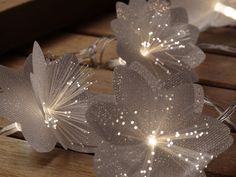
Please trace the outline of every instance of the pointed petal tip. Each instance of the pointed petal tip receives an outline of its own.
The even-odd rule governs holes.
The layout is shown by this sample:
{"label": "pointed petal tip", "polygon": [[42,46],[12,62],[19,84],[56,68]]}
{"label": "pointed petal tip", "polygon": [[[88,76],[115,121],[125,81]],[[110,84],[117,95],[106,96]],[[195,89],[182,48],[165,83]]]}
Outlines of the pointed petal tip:
{"label": "pointed petal tip", "polygon": [[40,48],[40,46],[38,42],[36,41],[34,41],[33,46],[34,50],[36,48]]}
{"label": "pointed petal tip", "polygon": [[36,41],[34,41],[33,48],[33,56],[34,54],[34,53],[38,53],[42,55],[43,55],[43,52],[38,42]]}

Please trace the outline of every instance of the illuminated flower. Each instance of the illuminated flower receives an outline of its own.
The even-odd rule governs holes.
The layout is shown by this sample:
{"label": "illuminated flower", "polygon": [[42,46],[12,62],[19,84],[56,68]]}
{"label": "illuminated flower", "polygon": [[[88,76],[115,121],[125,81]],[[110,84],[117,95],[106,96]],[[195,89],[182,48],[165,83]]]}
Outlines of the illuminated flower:
{"label": "illuminated flower", "polygon": [[186,9],[188,13],[190,23],[197,26],[200,30],[205,30],[207,27],[212,26],[223,26],[233,24],[235,24],[236,16],[236,0],[212,0],[208,1],[204,0],[171,0],[172,6],[173,7],[181,7]]}
{"label": "illuminated flower", "polygon": [[204,94],[200,85],[184,84],[166,89],[155,80],[152,80],[153,76],[140,64],[134,62],[128,67],[117,67],[114,72],[113,84],[114,88],[114,95],[113,99],[104,97],[100,98],[89,107],[87,114],[88,121],[94,129],[104,140],[99,146],[95,154],[95,165],[98,176],[103,177],[168,177],[184,177],[205,176],[203,170],[212,159],[227,149],[232,144],[232,138],[228,127],[215,119],[201,114],[204,102]]}
{"label": "illuminated flower", "polygon": [[119,2],[117,4],[117,19],[112,21],[112,28],[118,41],[118,55],[129,64],[133,61],[139,61],[146,65],[147,65],[147,61],[152,61],[151,65],[155,64],[158,67],[154,67],[159,71],[159,73],[164,71],[169,74],[171,73],[170,68],[176,68],[176,66],[183,66],[193,68],[199,65],[205,58],[204,54],[195,44],[198,38],[199,32],[197,28],[188,24],[188,18],[185,10],[180,8],[174,9],[170,9],[168,4],[160,0],[149,0],[148,2],[145,0],[130,0],[129,5]]}
{"label": "illuminated flower", "polygon": [[40,152],[47,152],[52,150],[58,141],[66,150],[68,148],[80,151],[91,152],[96,145],[96,136],[92,134],[85,117],[88,105],[88,86],[91,85],[90,78],[91,72],[85,67],[80,65],[80,61],[72,55],[69,54],[60,59],[52,61],[46,60],[38,44],[35,43],[32,55],[26,61],[23,72],[17,72],[3,66],[0,66],[1,77],[0,78],[0,86],[3,92],[0,95],[0,115],[5,117],[14,122],[17,122],[21,124],[23,134],[27,141],[31,144],[33,148]]}

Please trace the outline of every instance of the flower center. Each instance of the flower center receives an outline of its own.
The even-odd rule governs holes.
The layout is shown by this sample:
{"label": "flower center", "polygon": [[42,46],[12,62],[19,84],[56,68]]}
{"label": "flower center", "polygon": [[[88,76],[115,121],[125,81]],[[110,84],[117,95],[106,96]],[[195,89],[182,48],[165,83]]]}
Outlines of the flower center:
{"label": "flower center", "polygon": [[153,135],[149,135],[147,138],[147,144],[152,147],[155,147],[158,143],[157,138]]}
{"label": "flower center", "polygon": [[142,48],[141,47],[140,52],[142,56],[147,57],[149,54],[149,50],[146,48]]}
{"label": "flower center", "polygon": [[58,120],[55,118],[54,119],[53,113],[54,111],[49,108],[48,109],[45,105],[44,107],[45,104],[43,104],[43,108],[45,115],[45,119],[44,121],[48,128],[49,128],[53,127],[51,128],[55,129],[57,128],[57,124]]}

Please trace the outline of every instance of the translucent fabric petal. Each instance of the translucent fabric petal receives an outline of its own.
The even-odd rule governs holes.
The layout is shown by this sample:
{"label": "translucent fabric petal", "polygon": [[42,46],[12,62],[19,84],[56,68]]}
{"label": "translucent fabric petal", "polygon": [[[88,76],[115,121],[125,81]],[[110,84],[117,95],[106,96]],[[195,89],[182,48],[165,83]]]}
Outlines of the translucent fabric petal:
{"label": "translucent fabric petal", "polygon": [[[46,70],[47,64],[43,53],[38,43],[36,42],[35,42],[33,47],[32,58],[33,73],[38,77],[38,81],[40,84],[41,85],[45,82],[47,78],[46,74]],[[42,87],[41,89],[43,89]]]}
{"label": "translucent fabric petal", "polygon": [[164,116],[172,117],[176,116],[177,113],[181,112],[186,109],[191,112],[192,110],[193,112],[194,98],[195,94],[194,93],[194,89],[192,84],[183,84],[171,89],[165,90],[164,89],[160,91],[158,95],[156,95],[156,105],[158,105],[158,110],[159,108],[160,112],[164,113]]}
{"label": "translucent fabric petal", "polygon": [[[231,135],[230,134],[230,130],[228,127],[217,120],[213,118],[204,116],[201,116],[197,114],[192,114],[194,115],[186,115],[184,116],[186,120],[183,124],[179,132],[180,134],[179,139],[178,137],[176,142],[173,143],[177,146],[175,147],[173,148],[177,150],[178,150],[178,146],[187,149],[198,152],[198,154],[195,154],[196,155],[200,158],[198,161],[202,161],[204,164],[205,162],[204,160],[210,161],[214,157],[216,157],[227,149],[232,145],[233,140]],[[199,153],[205,154],[209,154],[205,157],[203,158],[200,156],[204,156],[205,155],[200,155]],[[191,128],[190,124],[194,126]],[[181,132],[181,129],[185,131]],[[180,137],[184,138],[182,140]],[[189,129],[186,128],[189,127]],[[190,134],[185,134],[188,133]],[[181,134],[183,135],[182,137]]]}
{"label": "translucent fabric petal", "polygon": [[139,141],[137,137],[142,136],[141,132],[140,131],[137,126],[136,117],[138,117],[134,113],[129,111],[129,109],[128,109],[122,105],[120,105],[115,103],[107,102],[103,102],[101,101],[89,107],[89,109],[87,113],[87,118],[89,123],[98,134],[99,135],[104,139],[109,142],[113,144],[122,145],[130,145],[137,144]]}
{"label": "translucent fabric petal", "polygon": [[54,137],[50,135],[50,132],[44,124],[43,116],[35,98],[32,90],[28,81],[29,80],[24,80],[22,75],[7,68],[2,66],[0,66],[1,71],[1,75],[0,84],[3,91],[0,95],[1,99],[0,115],[6,117],[11,121],[20,123],[22,127],[23,134],[28,142],[32,145],[32,147],[38,151],[43,152],[47,152],[51,150],[55,146],[56,142]]}
{"label": "translucent fabric petal", "polygon": [[170,21],[171,26],[173,26],[183,24],[187,24],[188,22],[188,15],[185,9],[183,8],[173,8],[175,9],[171,9],[171,23]]}
{"label": "translucent fabric petal", "polygon": [[24,65],[24,74],[25,78],[27,78],[30,82],[30,73],[34,72],[33,71],[32,60],[32,54],[30,54],[27,58]]}
{"label": "translucent fabric petal", "polygon": [[[23,135],[29,144],[38,152],[49,152],[53,150],[54,149],[57,142],[57,141],[50,129],[48,129],[42,120],[42,115],[36,113],[36,112],[33,114],[28,114],[28,119],[32,119],[32,116],[34,116],[34,119],[27,123],[28,122],[23,121],[21,124],[22,131]],[[27,119],[27,117],[24,118]]]}
{"label": "translucent fabric petal", "polygon": [[127,67],[118,67],[114,69],[113,80],[113,88],[117,103],[122,105],[127,106],[133,111],[141,109],[146,110],[144,109],[152,108],[154,104],[155,103],[151,86],[149,86],[146,80],[140,75],[134,71],[133,71]]}
{"label": "translucent fabric petal", "polygon": [[167,90],[168,91],[163,90],[159,91],[159,93],[154,96],[155,99],[152,107],[147,108],[141,111],[138,110],[138,112],[146,112],[146,114],[136,115],[138,116],[137,118],[139,123],[138,125],[143,132],[147,135],[152,133],[154,131],[159,131],[157,132],[166,131],[170,131],[170,127],[174,124],[179,125],[182,121],[186,121],[179,115],[186,113],[193,112],[195,111],[195,106],[196,106],[194,97],[195,95],[193,85],[189,84],[185,84],[187,85],[181,85],[173,89]]}
{"label": "translucent fabric petal", "polygon": [[[151,89],[156,92],[164,86],[163,82],[162,81],[164,77],[165,79],[164,75],[163,77],[159,76],[159,73],[153,74],[152,71],[151,65],[143,65],[139,62],[135,61],[130,64],[129,69],[138,74],[145,80],[150,88]],[[128,69],[127,67],[126,69]],[[148,67],[145,67],[146,66]]]}
{"label": "translucent fabric petal", "polygon": [[[138,169],[142,166],[142,162],[145,158],[146,154],[146,149],[145,145],[140,144],[131,146],[118,146],[103,142],[96,151],[94,161],[95,165],[95,169],[98,176],[105,177],[109,176],[126,177],[124,176],[135,177],[133,176],[132,176],[136,171]],[[112,159],[111,157],[112,154]],[[137,177],[139,176],[134,176]]]}
{"label": "translucent fabric petal", "polygon": [[130,5],[132,9],[136,10],[140,10],[138,9],[146,4],[146,0],[130,0],[129,2],[129,6]]}
{"label": "translucent fabric petal", "polygon": [[[118,18],[126,20],[132,23],[130,23],[134,28],[138,28],[138,26],[136,26],[141,24],[139,23],[149,23],[149,21],[153,18],[155,18],[151,16],[155,16],[159,22],[160,24],[164,19],[164,21],[169,19],[159,18],[157,14],[160,13],[163,15],[167,12],[167,13],[169,12],[165,10],[167,9],[168,5],[163,2],[155,1],[151,2],[150,0],[148,4],[145,0],[131,1],[133,0],[131,0],[129,4],[125,6],[125,5],[118,2],[117,5]],[[120,16],[120,12],[126,12],[121,14],[124,14]],[[154,23],[153,26],[155,26]]]}
{"label": "translucent fabric petal", "polygon": [[[2,66],[0,66],[0,73],[1,71],[0,80],[0,84],[1,92],[0,94],[1,98],[0,100],[1,104],[0,111],[1,116],[2,116],[9,119],[11,121],[19,121],[21,117],[21,115],[18,115],[17,110],[20,110],[20,108],[22,101],[20,93],[21,91],[26,92],[24,91],[25,89],[23,85],[22,87],[22,82],[24,82],[23,76],[22,78],[20,74],[21,73],[12,70],[6,67]],[[8,108],[14,107],[14,109],[12,110]]]}
{"label": "translucent fabric petal", "polygon": [[[228,127],[223,124],[212,118],[203,117],[199,117],[199,115],[189,115],[185,117],[185,122],[183,121],[178,124],[174,124],[177,122],[173,122],[172,127],[168,127],[168,133],[165,135],[158,138],[160,146],[159,147],[164,151],[168,153],[176,159],[177,164],[181,164],[184,163],[189,165],[190,169],[200,172],[205,168],[212,159],[220,154],[224,151],[229,148],[232,143],[232,138],[230,135],[230,131]],[[170,133],[174,126],[176,126],[176,132],[172,134]],[[172,142],[172,146],[167,144],[167,147],[164,142],[168,142],[166,141]]]}
{"label": "translucent fabric petal", "polygon": [[[186,24],[186,23],[184,24],[180,24],[173,26],[168,27],[170,26],[165,27],[165,31],[161,31],[163,32],[158,35],[158,36],[160,39],[169,41],[172,39],[177,42],[179,41],[181,44],[185,44],[190,43],[195,44],[197,41],[199,36],[199,32],[198,28],[192,25]],[[177,50],[180,49],[184,50],[178,46],[180,46],[181,45],[176,45],[180,48],[177,48]]]}
{"label": "translucent fabric petal", "polygon": [[[116,19],[111,22],[111,26],[115,35],[118,40],[118,45],[123,48],[127,50],[131,50],[131,53],[133,53],[137,55],[140,55],[140,53],[138,53],[140,47],[141,41],[139,37],[138,36],[138,31],[133,31],[131,25],[130,27],[129,22]],[[127,57],[121,52],[119,52],[119,51],[123,51],[118,49],[118,53],[120,57],[124,59],[128,62],[132,59],[130,59]],[[125,32],[127,35],[125,35],[124,36]],[[127,39],[127,36],[128,35],[129,36]]]}
{"label": "translucent fabric petal", "polygon": [[166,89],[170,89],[177,86],[184,84],[191,84],[198,81],[198,79],[195,73],[190,69],[183,67],[176,67],[176,65],[168,65],[168,68],[170,72],[170,74],[164,73],[157,68],[153,63],[144,62],[144,63],[135,61],[131,64],[129,68],[136,72],[142,77],[143,77],[148,84],[152,89],[162,89],[160,88]]}
{"label": "translucent fabric petal", "polygon": [[173,52],[170,53],[176,58],[179,59],[182,54],[181,60],[182,58],[182,61],[188,65],[193,68],[195,68],[201,64],[202,63],[203,63],[206,57],[205,53],[198,47],[192,44],[188,44],[187,43],[186,48],[192,49],[187,51],[189,52],[187,54],[186,52],[184,56],[184,51],[179,50],[179,51],[175,53]]}
{"label": "translucent fabric petal", "polygon": [[129,12],[128,5],[122,2],[117,2],[116,4],[116,8],[117,18],[126,20],[128,17]]}

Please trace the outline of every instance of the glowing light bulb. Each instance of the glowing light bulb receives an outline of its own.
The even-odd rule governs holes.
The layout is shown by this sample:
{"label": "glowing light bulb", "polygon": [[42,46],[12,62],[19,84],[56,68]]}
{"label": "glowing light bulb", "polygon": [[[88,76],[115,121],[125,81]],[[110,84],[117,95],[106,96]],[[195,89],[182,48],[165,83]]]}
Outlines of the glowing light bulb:
{"label": "glowing light bulb", "polygon": [[145,57],[149,55],[149,50],[145,48],[144,48],[140,49],[140,51],[141,55]]}
{"label": "glowing light bulb", "polygon": [[158,142],[155,136],[154,135],[150,135],[149,137],[148,135],[147,141],[148,145],[153,147],[157,145],[158,143]]}
{"label": "glowing light bulb", "polygon": [[219,2],[217,3],[216,4],[214,8],[214,10],[226,16],[235,20],[236,20],[236,9],[233,8],[229,6],[227,6]]}

